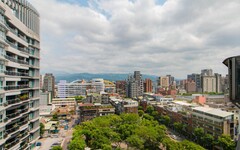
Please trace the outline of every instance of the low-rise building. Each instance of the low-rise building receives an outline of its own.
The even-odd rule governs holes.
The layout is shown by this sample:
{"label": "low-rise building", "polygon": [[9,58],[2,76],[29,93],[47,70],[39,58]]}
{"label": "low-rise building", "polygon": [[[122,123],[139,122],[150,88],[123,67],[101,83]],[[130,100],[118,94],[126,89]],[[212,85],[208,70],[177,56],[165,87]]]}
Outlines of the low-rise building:
{"label": "low-rise building", "polygon": [[52,99],[52,105],[55,105],[56,108],[65,107],[66,107],[66,106],[75,108],[76,104],[75,98],[54,98],[56,99]]}
{"label": "low-rise building", "polygon": [[80,118],[80,122],[82,122],[93,119],[94,118],[100,116],[106,116],[104,115],[114,114],[115,112],[115,108],[113,106],[109,105],[102,105],[99,103],[94,103],[96,104],[90,103],[81,103],[79,104]]}
{"label": "low-rise building", "polygon": [[229,112],[223,111],[219,109],[212,108],[206,107],[196,107],[192,109],[193,122],[193,126],[196,127],[203,127],[205,132],[214,136],[217,137],[223,134],[230,135],[233,139],[234,137],[234,114]]}
{"label": "low-rise building", "polygon": [[111,97],[110,99],[110,103],[114,106],[117,114],[126,113],[138,113],[138,102],[131,99],[119,99]]}

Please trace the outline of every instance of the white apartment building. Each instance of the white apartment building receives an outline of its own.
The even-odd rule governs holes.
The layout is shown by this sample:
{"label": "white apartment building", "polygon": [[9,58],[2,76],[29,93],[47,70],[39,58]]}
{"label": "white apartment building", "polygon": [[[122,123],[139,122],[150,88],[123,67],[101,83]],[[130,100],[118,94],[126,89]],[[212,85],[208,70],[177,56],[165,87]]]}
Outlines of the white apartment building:
{"label": "white apartment building", "polygon": [[25,0],[1,0],[0,3],[0,150],[20,150],[33,149],[37,140],[38,140],[40,135],[39,122],[39,61],[40,53],[39,20],[39,15],[35,8],[30,3]]}
{"label": "white apartment building", "polygon": [[70,83],[68,83],[64,80],[61,80],[58,84],[58,97],[61,98],[72,97],[82,95],[86,95],[86,92],[90,90],[91,92],[96,93],[104,92],[105,87],[104,80],[102,79],[94,79],[89,82],[87,82],[83,80],[77,80]]}

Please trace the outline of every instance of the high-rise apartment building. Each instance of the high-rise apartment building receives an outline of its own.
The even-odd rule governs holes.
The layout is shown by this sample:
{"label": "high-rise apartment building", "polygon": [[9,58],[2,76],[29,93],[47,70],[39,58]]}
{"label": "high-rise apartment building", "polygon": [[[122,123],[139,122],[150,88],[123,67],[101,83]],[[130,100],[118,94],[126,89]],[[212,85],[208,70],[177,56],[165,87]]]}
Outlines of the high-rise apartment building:
{"label": "high-rise apartment building", "polygon": [[203,92],[216,92],[216,77],[214,76],[202,76],[202,86]]}
{"label": "high-rise apartment building", "polygon": [[235,57],[231,57],[224,60],[223,62],[228,68],[228,75],[229,81],[228,79],[229,85],[229,96],[230,100],[234,101],[239,103],[240,101],[240,56],[233,56]]}
{"label": "high-rise apartment building", "polygon": [[161,78],[160,76],[158,82],[160,87],[164,88],[168,88],[170,84],[169,83],[169,77],[165,76],[161,76]]}
{"label": "high-rise apartment building", "polygon": [[126,96],[129,97],[133,98],[134,97],[142,96],[143,94],[143,85],[142,74],[141,76],[140,71],[135,71],[133,77],[131,74],[128,78],[126,82]]}
{"label": "high-rise apartment building", "polygon": [[191,93],[196,92],[196,83],[192,80],[188,80],[186,84],[185,83],[185,88],[188,93]]}
{"label": "high-rise apartment building", "polygon": [[216,92],[218,93],[222,93],[223,92],[222,87],[222,78],[221,74],[215,73],[214,75],[216,79]]}
{"label": "high-rise apartment building", "polygon": [[196,92],[202,92],[202,87],[201,82],[202,84],[201,78],[201,74],[191,73],[193,74],[188,75],[187,78],[189,80],[193,80],[196,84]]}
{"label": "high-rise apartment building", "polygon": [[213,70],[211,69],[204,69],[202,70],[201,71],[201,75],[204,76],[213,76]]}
{"label": "high-rise apartment building", "polygon": [[151,79],[145,79],[144,84],[144,92],[152,93],[153,86],[152,81]]}
{"label": "high-rise apartment building", "polygon": [[55,77],[52,75],[54,74],[48,73],[44,75],[43,82],[43,88],[42,88],[44,92],[46,91],[51,92],[51,99],[55,97],[55,88],[54,90],[55,86]]}
{"label": "high-rise apartment building", "polygon": [[18,150],[33,149],[37,140],[38,140],[40,135],[39,122],[39,68],[40,47],[39,24],[39,15],[35,8],[30,3],[25,0],[1,0],[0,3],[0,66],[0,150],[6,149],[13,150]]}
{"label": "high-rise apartment building", "polygon": [[117,93],[122,96],[125,96],[126,94],[126,81],[122,80],[124,81],[116,81],[116,85],[115,83],[116,89],[116,93]]}
{"label": "high-rise apartment building", "polygon": [[175,80],[174,81],[174,77],[170,75],[165,75],[167,76],[169,80],[169,84],[172,85],[173,85]]}

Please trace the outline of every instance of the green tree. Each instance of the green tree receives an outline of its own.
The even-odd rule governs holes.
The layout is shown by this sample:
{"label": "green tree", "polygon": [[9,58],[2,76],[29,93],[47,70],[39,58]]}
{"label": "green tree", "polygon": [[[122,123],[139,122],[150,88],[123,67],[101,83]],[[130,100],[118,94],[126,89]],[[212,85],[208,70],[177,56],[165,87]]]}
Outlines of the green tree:
{"label": "green tree", "polygon": [[170,122],[171,121],[169,116],[167,115],[163,115],[165,116],[161,116],[159,120],[160,120],[161,123],[167,126],[169,126]]}
{"label": "green tree", "polygon": [[235,143],[231,138],[229,135],[222,135],[218,137],[217,145],[221,147],[225,150],[235,150],[236,145],[235,144]]}
{"label": "green tree", "polygon": [[61,146],[56,146],[52,147],[52,149],[50,150],[63,150]]}
{"label": "green tree", "polygon": [[72,140],[68,146],[68,149],[71,150],[84,150],[85,146],[86,148],[86,144],[85,141],[81,138],[83,137],[78,137],[80,138],[76,138]]}
{"label": "green tree", "polygon": [[181,142],[182,148],[185,150],[206,150],[204,148],[199,145],[196,144],[187,140],[185,140]]}
{"label": "green tree", "polygon": [[134,147],[138,149],[144,149],[144,144],[143,146],[144,142],[140,137],[136,135],[133,135],[129,137],[126,139],[126,141],[130,147]]}
{"label": "green tree", "polygon": [[57,113],[54,113],[52,116],[52,120],[54,121],[58,121],[58,117]]}
{"label": "green tree", "polygon": [[174,122],[173,127],[174,125],[174,128],[177,132],[182,133],[183,131],[183,127],[184,127],[182,123],[178,122]]}
{"label": "green tree", "polygon": [[204,135],[204,129],[202,128],[195,128],[194,130],[194,134],[196,142],[201,145],[202,145],[202,138]]}
{"label": "green tree", "polygon": [[151,115],[154,110],[153,106],[149,105],[151,106],[147,106],[146,113],[150,114]]}
{"label": "green tree", "polygon": [[205,134],[202,138],[203,146],[208,149],[212,149],[214,141],[214,137],[213,136],[209,134]]}
{"label": "green tree", "polygon": [[43,123],[40,123],[40,135],[41,137],[44,133],[44,131],[45,127]]}
{"label": "green tree", "polygon": [[139,116],[142,117],[144,113],[144,111],[143,110],[139,110],[138,113]]}
{"label": "green tree", "polygon": [[86,97],[82,96],[76,96],[74,97],[77,102],[80,102]]}

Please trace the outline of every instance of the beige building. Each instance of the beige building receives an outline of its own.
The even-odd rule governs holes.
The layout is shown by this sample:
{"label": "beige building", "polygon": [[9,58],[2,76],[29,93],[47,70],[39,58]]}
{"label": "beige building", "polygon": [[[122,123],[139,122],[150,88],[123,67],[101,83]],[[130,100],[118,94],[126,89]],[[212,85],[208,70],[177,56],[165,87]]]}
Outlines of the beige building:
{"label": "beige building", "polygon": [[76,104],[75,98],[54,98],[56,99],[52,99],[52,105],[55,105],[56,108],[65,107],[71,107],[75,108]]}
{"label": "beige building", "polygon": [[216,77],[214,76],[202,76],[202,86],[203,92],[217,92],[216,89]]}
{"label": "beige building", "polygon": [[202,127],[206,133],[213,135],[213,136],[217,137],[223,134],[230,135],[233,139],[234,135],[234,113],[223,111],[222,110],[208,107],[196,107],[192,109],[193,125],[195,127]]}
{"label": "beige building", "polygon": [[168,88],[169,86],[169,77],[165,76],[161,76],[163,77],[159,77],[159,85],[164,88]]}

